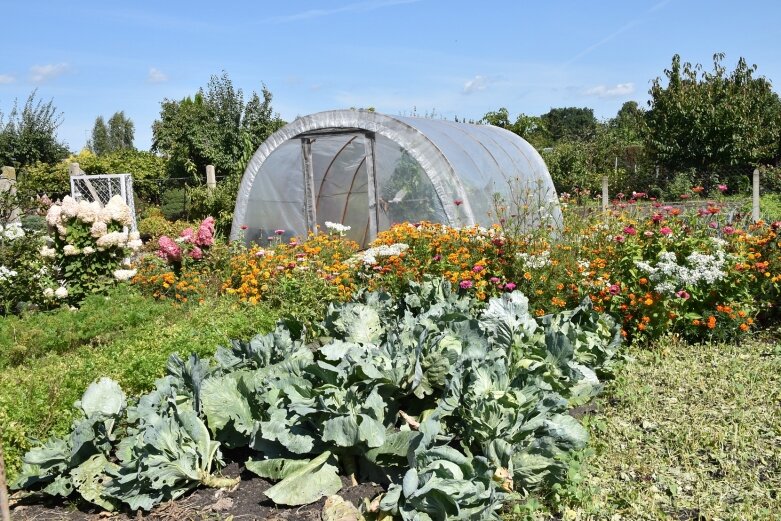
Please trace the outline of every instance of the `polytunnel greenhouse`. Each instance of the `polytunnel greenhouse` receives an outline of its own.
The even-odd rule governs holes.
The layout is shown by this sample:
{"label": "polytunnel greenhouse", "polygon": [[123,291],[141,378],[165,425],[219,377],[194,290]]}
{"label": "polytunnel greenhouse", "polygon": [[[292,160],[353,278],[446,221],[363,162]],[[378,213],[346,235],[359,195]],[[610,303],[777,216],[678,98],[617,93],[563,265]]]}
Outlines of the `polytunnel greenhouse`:
{"label": "polytunnel greenhouse", "polygon": [[347,236],[365,247],[379,232],[398,222],[430,221],[459,226],[479,224],[486,226],[496,222],[496,203],[512,206],[509,211],[518,216],[518,207],[532,208],[527,220],[532,226],[547,221],[560,224],[561,215],[551,177],[542,158],[530,144],[515,134],[494,126],[469,124],[443,120],[385,115],[371,111],[350,109],[322,112],[298,118],[270,136],[254,154],[243,176],[236,202],[231,238],[262,242],[276,235],[305,237],[309,231],[323,230],[327,221],[350,226]]}

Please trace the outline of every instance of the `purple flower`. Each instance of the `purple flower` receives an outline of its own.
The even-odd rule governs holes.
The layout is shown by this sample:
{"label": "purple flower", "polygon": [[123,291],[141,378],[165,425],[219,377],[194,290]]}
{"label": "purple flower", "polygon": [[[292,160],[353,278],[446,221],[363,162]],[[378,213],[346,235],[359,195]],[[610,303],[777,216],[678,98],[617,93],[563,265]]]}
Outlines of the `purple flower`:
{"label": "purple flower", "polygon": [[477,265],[473,266],[472,270],[474,273],[478,273],[484,270],[484,266],[480,265]]}
{"label": "purple flower", "polygon": [[676,296],[685,300],[689,299],[690,298],[690,294],[684,290],[683,289],[676,292]]}

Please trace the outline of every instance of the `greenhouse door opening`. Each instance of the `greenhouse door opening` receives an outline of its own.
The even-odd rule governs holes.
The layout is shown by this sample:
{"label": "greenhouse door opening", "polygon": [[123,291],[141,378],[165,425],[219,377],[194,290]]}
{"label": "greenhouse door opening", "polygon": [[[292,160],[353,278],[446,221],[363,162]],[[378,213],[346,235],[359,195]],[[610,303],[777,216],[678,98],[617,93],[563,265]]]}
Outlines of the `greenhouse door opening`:
{"label": "greenhouse door opening", "polygon": [[378,223],[374,151],[375,139],[373,133],[359,132],[328,133],[301,137],[302,160],[305,188],[307,229],[315,233],[315,223],[320,231],[325,231],[327,222],[342,224],[351,228],[344,235],[360,244],[367,244],[377,235]]}

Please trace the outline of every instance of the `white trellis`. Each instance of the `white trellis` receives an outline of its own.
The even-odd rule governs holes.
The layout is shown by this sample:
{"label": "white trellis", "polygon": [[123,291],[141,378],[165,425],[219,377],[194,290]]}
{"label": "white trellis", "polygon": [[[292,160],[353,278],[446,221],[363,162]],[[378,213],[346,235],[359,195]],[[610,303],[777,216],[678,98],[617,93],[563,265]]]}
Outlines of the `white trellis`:
{"label": "white trellis", "polygon": [[125,202],[129,206],[132,219],[131,231],[137,231],[136,214],[134,204],[132,174],[105,174],[103,175],[74,175],[70,176],[71,190],[71,196],[76,200],[98,201],[101,205],[105,205],[115,195],[120,195]]}

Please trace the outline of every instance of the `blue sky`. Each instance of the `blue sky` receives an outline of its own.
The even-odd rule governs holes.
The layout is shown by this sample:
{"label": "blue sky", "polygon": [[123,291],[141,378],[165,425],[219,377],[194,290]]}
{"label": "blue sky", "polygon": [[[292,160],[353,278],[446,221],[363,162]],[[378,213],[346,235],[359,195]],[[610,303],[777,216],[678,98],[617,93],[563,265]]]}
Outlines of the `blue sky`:
{"label": "blue sky", "polygon": [[714,52],[725,52],[730,70],[740,56],[759,66],[758,73],[781,85],[780,31],[781,1],[636,0],[630,1],[513,1],[357,0],[261,2],[137,1],[73,1],[0,0],[3,23],[0,51],[0,109],[7,114],[15,97],[23,101],[35,87],[42,99],[52,99],[65,118],[58,135],[75,151],[84,146],[96,116],[123,110],[135,123],[137,148],[149,148],[152,125],[164,98],[179,99],[206,85],[210,76],[225,70],[245,95],[265,83],[274,95],[273,107],[286,119],[326,109],[373,106],[388,114],[430,113],[478,119],[487,112],[505,105],[513,116],[520,112],[538,115],[558,106],[591,106],[599,118],[610,118],[627,99],[645,103],[651,79],[662,74],[676,52],[686,61],[710,64]]}

